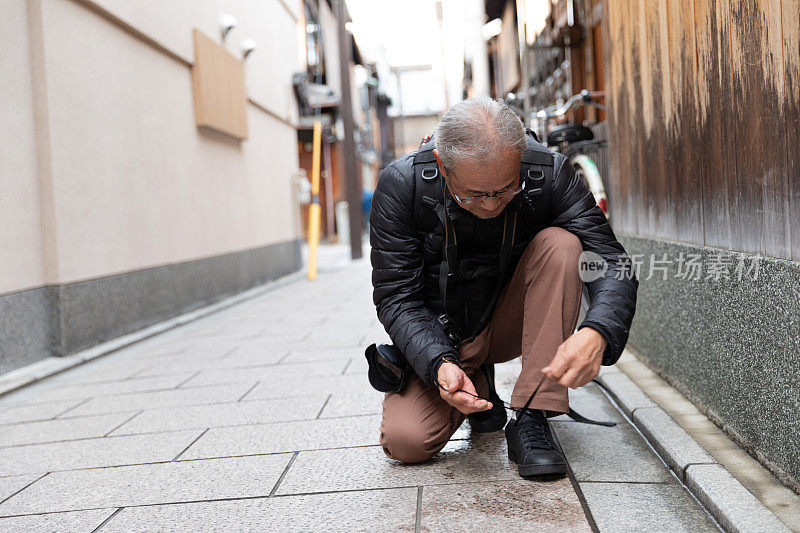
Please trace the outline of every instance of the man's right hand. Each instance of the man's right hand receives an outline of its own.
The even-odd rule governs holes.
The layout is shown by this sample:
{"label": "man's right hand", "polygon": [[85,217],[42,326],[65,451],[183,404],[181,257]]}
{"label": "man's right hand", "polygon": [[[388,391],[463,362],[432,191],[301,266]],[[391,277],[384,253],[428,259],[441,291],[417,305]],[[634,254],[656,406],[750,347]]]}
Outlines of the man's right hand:
{"label": "man's right hand", "polygon": [[492,408],[492,404],[486,400],[477,398],[466,393],[467,392],[477,396],[477,392],[473,384],[461,368],[453,363],[446,361],[440,365],[437,374],[437,378],[440,385],[439,390],[441,397],[450,405],[454,407],[464,414],[468,414],[488,410]]}

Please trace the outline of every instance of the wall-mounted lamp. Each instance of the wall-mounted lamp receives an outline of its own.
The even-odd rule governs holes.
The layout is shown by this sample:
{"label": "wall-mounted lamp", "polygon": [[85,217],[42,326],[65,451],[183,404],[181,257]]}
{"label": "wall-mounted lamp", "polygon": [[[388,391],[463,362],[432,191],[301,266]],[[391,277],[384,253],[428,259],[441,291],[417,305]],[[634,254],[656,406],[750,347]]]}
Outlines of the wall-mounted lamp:
{"label": "wall-mounted lamp", "polygon": [[251,53],[256,50],[257,44],[255,40],[249,38],[242,41],[241,45],[242,49],[242,60],[246,60]]}
{"label": "wall-mounted lamp", "polygon": [[233,15],[225,13],[218,13],[218,22],[221,34],[222,41],[225,42],[226,38],[232,29],[233,30],[238,24],[236,19]]}

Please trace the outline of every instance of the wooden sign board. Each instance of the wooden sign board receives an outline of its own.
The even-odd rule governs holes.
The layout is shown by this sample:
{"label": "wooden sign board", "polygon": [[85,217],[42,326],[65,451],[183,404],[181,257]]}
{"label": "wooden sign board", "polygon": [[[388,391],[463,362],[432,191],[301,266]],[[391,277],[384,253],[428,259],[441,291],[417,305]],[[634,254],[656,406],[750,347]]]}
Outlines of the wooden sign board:
{"label": "wooden sign board", "polygon": [[198,30],[193,28],[195,60],[192,70],[193,93],[196,124],[231,136],[242,141],[247,138],[247,100],[243,62]]}

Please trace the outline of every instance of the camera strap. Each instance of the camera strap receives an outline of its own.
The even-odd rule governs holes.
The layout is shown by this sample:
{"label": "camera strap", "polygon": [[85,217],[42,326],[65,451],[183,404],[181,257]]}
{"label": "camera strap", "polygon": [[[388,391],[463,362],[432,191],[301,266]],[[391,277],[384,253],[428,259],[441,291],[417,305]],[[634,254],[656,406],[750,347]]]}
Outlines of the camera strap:
{"label": "camera strap", "polygon": [[[454,276],[457,269],[457,243],[454,224],[448,215],[444,204],[433,198],[424,195],[421,205],[434,211],[443,227],[444,233],[442,250],[443,260],[440,265],[439,280],[439,290],[444,312],[438,319],[444,328],[450,339],[457,347],[472,341],[475,337],[487,324],[502,289],[506,271],[511,259],[516,232],[518,210],[519,204],[515,202],[512,208],[513,219],[509,222],[509,208],[504,215],[502,240],[499,255],[499,266],[496,284],[491,298],[471,336],[462,340],[455,331],[453,322],[450,318],[447,309],[447,289],[448,281]],[[445,188],[443,177],[440,181],[441,188]],[[443,189],[442,194],[446,199],[446,195]]]}

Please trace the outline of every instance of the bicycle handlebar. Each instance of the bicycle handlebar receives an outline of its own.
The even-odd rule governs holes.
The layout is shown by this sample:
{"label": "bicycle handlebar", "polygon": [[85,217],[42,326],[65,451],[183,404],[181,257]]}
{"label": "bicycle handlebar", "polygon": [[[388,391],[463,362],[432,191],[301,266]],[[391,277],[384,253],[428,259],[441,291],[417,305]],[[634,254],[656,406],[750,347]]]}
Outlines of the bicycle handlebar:
{"label": "bicycle handlebar", "polygon": [[598,98],[604,98],[604,91],[589,91],[585,89],[579,93],[570,97],[562,106],[555,105],[544,108],[533,114],[534,116],[546,119],[563,116],[574,106],[579,102],[580,105],[592,105],[601,109],[606,107],[596,102]]}

